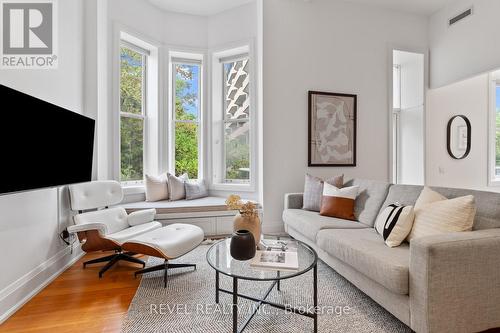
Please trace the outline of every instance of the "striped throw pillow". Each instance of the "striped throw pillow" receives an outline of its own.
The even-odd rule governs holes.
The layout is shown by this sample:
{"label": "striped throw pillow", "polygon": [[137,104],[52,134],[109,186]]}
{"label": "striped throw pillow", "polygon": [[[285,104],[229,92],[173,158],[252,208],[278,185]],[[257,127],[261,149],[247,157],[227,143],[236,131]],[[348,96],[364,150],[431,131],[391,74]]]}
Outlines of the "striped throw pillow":
{"label": "striped throw pillow", "polygon": [[355,220],[354,209],[355,200],[358,194],[359,187],[357,186],[346,187],[340,189],[325,182],[323,190],[322,202],[320,211],[320,215],[351,220]]}
{"label": "striped throw pillow", "polygon": [[382,235],[386,244],[390,247],[395,247],[400,245],[404,241],[411,231],[415,216],[413,206],[407,206],[396,204],[391,204],[382,211],[378,216],[375,223],[375,227],[378,233]]}
{"label": "striped throw pillow", "polygon": [[425,186],[415,204],[415,220],[411,232],[408,237],[409,241],[419,237],[423,237],[445,233],[454,232],[460,232],[472,230],[473,225],[476,212],[476,208],[474,196],[470,195],[449,199]]}

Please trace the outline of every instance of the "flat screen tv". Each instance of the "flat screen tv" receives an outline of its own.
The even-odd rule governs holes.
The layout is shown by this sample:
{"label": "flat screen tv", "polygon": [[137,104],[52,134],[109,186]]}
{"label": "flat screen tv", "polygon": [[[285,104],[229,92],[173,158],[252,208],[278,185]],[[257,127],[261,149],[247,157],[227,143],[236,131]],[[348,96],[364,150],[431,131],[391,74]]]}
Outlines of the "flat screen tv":
{"label": "flat screen tv", "polygon": [[94,120],[63,108],[4,86],[0,84],[0,195],[2,194],[90,181],[92,173],[92,166],[95,124]]}

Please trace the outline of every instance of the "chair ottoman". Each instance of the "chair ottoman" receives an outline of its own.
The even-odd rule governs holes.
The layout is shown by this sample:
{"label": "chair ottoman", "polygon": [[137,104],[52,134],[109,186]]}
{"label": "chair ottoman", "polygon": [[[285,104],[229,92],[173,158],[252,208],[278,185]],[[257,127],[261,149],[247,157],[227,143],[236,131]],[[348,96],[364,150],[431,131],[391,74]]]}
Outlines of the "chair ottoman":
{"label": "chair ottoman", "polygon": [[122,246],[124,250],[166,259],[164,264],[146,268],[135,272],[135,276],[146,273],[160,270],[164,270],[164,285],[166,288],[168,276],[167,272],[169,268],[196,267],[196,264],[177,264],[169,263],[169,261],[180,257],[196,248],[204,240],[204,233],[202,229],[196,226],[187,224],[173,224],[145,233],[127,240]]}

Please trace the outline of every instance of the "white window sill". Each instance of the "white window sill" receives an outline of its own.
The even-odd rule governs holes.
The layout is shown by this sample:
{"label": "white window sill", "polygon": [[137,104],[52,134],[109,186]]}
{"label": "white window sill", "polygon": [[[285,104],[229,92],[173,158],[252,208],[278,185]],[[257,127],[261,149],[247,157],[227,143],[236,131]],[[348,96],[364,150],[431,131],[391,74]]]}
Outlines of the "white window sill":
{"label": "white window sill", "polygon": [[228,183],[227,183],[215,183],[210,185],[210,190],[228,191],[245,192],[253,192],[255,191],[255,187],[251,184]]}
{"label": "white window sill", "polygon": [[145,189],[144,185],[122,185],[123,191],[125,196],[126,195],[141,194],[145,193]]}

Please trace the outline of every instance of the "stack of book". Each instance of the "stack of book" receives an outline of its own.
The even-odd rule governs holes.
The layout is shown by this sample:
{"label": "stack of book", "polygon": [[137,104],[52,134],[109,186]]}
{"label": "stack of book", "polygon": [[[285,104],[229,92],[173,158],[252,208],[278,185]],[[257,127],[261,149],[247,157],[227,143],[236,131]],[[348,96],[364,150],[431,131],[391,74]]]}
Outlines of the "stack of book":
{"label": "stack of book", "polygon": [[278,270],[297,270],[299,267],[298,260],[297,247],[298,245],[296,241],[290,240],[267,240],[261,240],[255,256],[250,263],[251,267]]}

